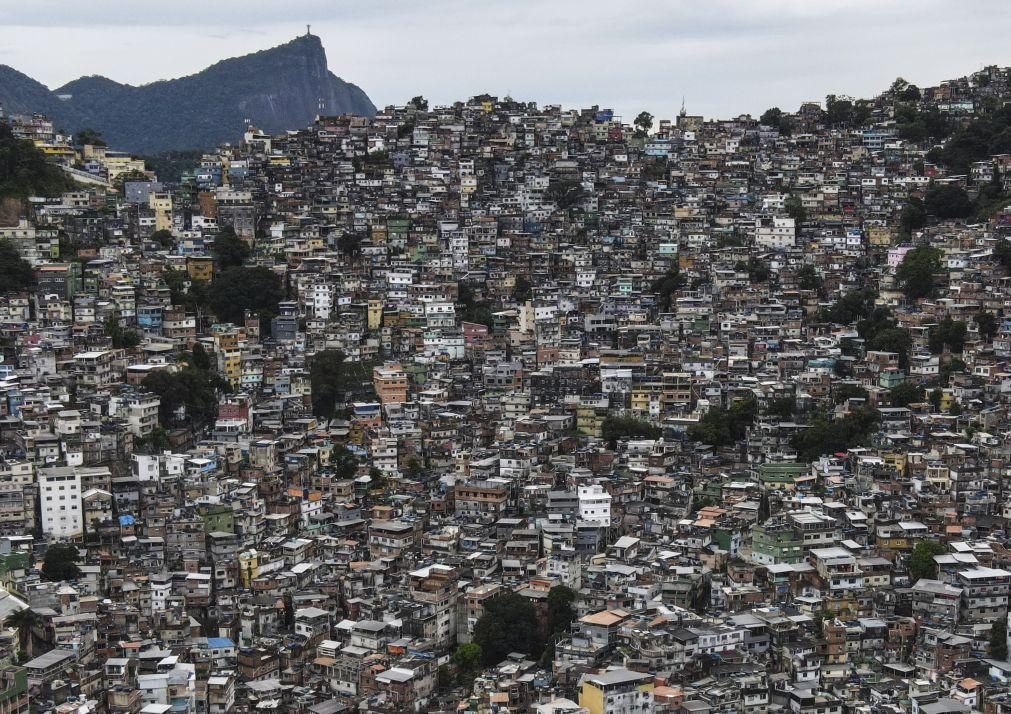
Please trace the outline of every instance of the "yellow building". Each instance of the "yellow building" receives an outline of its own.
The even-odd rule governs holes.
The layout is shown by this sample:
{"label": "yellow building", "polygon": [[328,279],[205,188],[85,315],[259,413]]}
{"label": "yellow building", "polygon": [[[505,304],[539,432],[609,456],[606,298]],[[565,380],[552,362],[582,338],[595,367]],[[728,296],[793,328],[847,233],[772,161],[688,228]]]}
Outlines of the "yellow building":
{"label": "yellow building", "polygon": [[654,683],[653,675],[624,669],[617,669],[594,675],[588,675],[583,679],[580,691],[578,704],[592,714],[629,714],[636,712],[652,711]]}
{"label": "yellow building", "polygon": [[239,344],[238,333],[234,331],[215,333],[215,348],[218,355],[218,362],[219,370],[229,382],[236,386],[241,380],[241,350]]}
{"label": "yellow building", "polygon": [[210,256],[187,256],[186,261],[186,269],[190,278],[194,280],[200,280],[210,282],[213,277],[213,258]]}
{"label": "yellow building", "polygon": [[155,230],[171,230],[172,226],[172,212],[173,206],[171,193],[165,192],[151,192],[149,196],[149,207],[154,211],[155,217]]}
{"label": "yellow building", "polygon": [[368,307],[367,322],[369,330],[376,330],[381,328],[383,323],[383,300],[371,299],[368,302]]}
{"label": "yellow building", "polygon": [[238,561],[239,571],[244,587],[251,588],[251,582],[259,575],[258,558],[258,552],[254,549],[250,549],[239,553],[237,557]]}

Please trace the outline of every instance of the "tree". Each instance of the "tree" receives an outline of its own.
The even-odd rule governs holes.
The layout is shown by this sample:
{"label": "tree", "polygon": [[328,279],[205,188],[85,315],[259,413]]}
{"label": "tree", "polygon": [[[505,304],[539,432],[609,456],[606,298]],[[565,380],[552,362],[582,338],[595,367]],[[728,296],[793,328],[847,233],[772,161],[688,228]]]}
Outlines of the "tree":
{"label": "tree", "polygon": [[767,405],[766,413],[771,416],[775,416],[784,419],[788,419],[792,418],[796,409],[796,399],[793,395],[774,399]]}
{"label": "tree", "polygon": [[569,631],[576,615],[573,605],[576,599],[576,593],[571,589],[565,586],[555,586],[549,590],[547,599],[548,613],[548,629],[552,635]]}
{"label": "tree", "polygon": [[418,111],[427,111],[429,106],[428,102],[423,96],[419,95],[414,97],[410,100],[409,105],[413,108]]}
{"label": "tree", "polygon": [[22,258],[12,243],[6,240],[0,240],[0,293],[20,292],[31,287],[35,284],[35,277],[34,272],[30,264]]}
{"label": "tree", "polygon": [[153,232],[150,238],[151,241],[157,243],[162,249],[170,249],[175,244],[175,240],[170,230],[162,229]]}
{"label": "tree", "polygon": [[798,287],[802,290],[820,291],[822,287],[823,282],[816,269],[813,265],[804,265],[797,271],[796,278]]}
{"label": "tree", "polygon": [[75,133],[74,138],[75,145],[80,146],[92,145],[102,147],[107,145],[103,138],[100,131],[90,128],[84,128]]}
{"label": "tree", "polygon": [[269,319],[276,314],[278,304],[284,297],[280,279],[274,272],[264,267],[254,267],[250,268],[235,266],[224,270],[211,284],[209,294],[209,303],[216,316],[222,321],[243,325],[246,310],[260,314],[262,324],[269,325]]}
{"label": "tree", "polygon": [[946,552],[945,546],[935,540],[921,539],[916,545],[908,558],[907,565],[911,584],[915,584],[918,580],[926,578],[931,580],[936,574],[936,564],[933,556],[942,554]]}
{"label": "tree", "polygon": [[601,424],[601,436],[609,445],[612,449],[616,448],[617,440],[624,438],[657,439],[662,435],[662,430],[648,422],[633,417],[607,416]]}
{"label": "tree", "polygon": [[653,125],[653,115],[645,111],[643,111],[638,114],[633,123],[636,128],[636,133],[641,136],[647,136]]}
{"label": "tree", "polygon": [[211,369],[211,362],[210,358],[202,344],[196,343],[192,350],[192,364],[195,369],[207,371]]}
{"label": "tree", "polygon": [[912,338],[908,330],[901,328],[893,327],[879,330],[869,339],[867,345],[870,351],[893,352],[898,355],[899,368],[906,369],[908,365],[909,355],[912,344]]}
{"label": "tree", "polygon": [[763,112],[759,119],[760,124],[778,129],[783,118],[783,113],[781,109],[777,107],[772,107]]}
{"label": "tree", "polygon": [[356,396],[366,398],[371,395],[370,366],[361,362],[347,362],[344,354],[338,350],[324,350],[312,356],[309,361],[312,406],[315,416],[330,419],[336,415],[336,406],[338,402],[345,402]]}
{"label": "tree", "polygon": [[851,99],[835,95],[827,95],[825,103],[826,107],[825,118],[828,124],[834,126],[847,126],[853,121],[853,103]]}
{"label": "tree", "polygon": [[457,666],[460,671],[460,679],[465,682],[469,681],[473,678],[473,674],[480,668],[483,657],[482,649],[480,645],[474,642],[460,645],[452,655],[452,663]]}
{"label": "tree", "polygon": [[30,141],[16,137],[8,123],[0,120],[0,200],[7,197],[24,198],[31,196],[56,196],[73,189],[75,184],[59,167],[48,161],[45,154]]}
{"label": "tree", "polygon": [[807,212],[803,205],[802,199],[799,196],[791,195],[784,201],[784,207],[787,214],[794,219],[797,224],[803,223],[807,218]]}
{"label": "tree", "polygon": [[484,613],[474,626],[473,641],[481,647],[483,664],[487,666],[495,666],[513,652],[539,656],[543,645],[539,629],[536,611],[532,603],[526,598],[512,592],[505,592],[486,601]]}
{"label": "tree", "polygon": [[139,334],[135,331],[126,329],[119,325],[118,321],[110,316],[106,321],[104,328],[105,334],[111,337],[113,349],[131,349],[140,344],[141,338]]}
{"label": "tree", "polygon": [[812,461],[825,454],[844,452],[853,447],[863,445],[868,439],[880,420],[880,416],[876,409],[868,407],[858,407],[840,419],[832,419],[826,414],[819,414],[807,428],[797,434],[793,439],[792,443],[798,454],[799,460]]}
{"label": "tree", "polygon": [[832,387],[832,395],[834,404],[842,404],[853,398],[863,399],[865,400],[869,398],[868,391],[859,385],[843,383]]}
{"label": "tree", "polygon": [[922,402],[925,397],[925,391],[923,387],[914,383],[907,381],[903,381],[891,388],[889,392],[891,403],[893,407],[905,407],[910,404]]}
{"label": "tree", "polygon": [[42,621],[39,616],[32,608],[28,607],[21,610],[16,610],[10,613],[4,621],[5,627],[17,630],[18,634],[19,648],[31,655],[33,648],[33,629]]}
{"label": "tree", "polygon": [[964,189],[954,183],[944,185],[934,185],[929,188],[924,199],[924,205],[927,212],[942,219],[965,218],[973,214],[973,205]]}
{"label": "tree", "polygon": [[921,246],[908,251],[896,271],[896,278],[907,299],[916,300],[931,296],[935,290],[934,274],[941,269],[940,253],[938,249],[928,246]]}
{"label": "tree", "polygon": [[330,465],[334,469],[336,478],[343,481],[351,480],[356,477],[359,464],[358,457],[345,446],[341,445],[332,450],[330,458]]}
{"label": "tree", "polygon": [[1007,636],[1007,615],[992,621],[989,639],[989,649],[990,657],[997,660],[1006,661],[1008,657]]}
{"label": "tree", "polygon": [[517,302],[522,303],[531,298],[532,292],[532,284],[527,278],[521,275],[516,277],[514,283],[514,287],[512,293],[512,298]]}
{"label": "tree", "polygon": [[900,233],[907,237],[911,235],[913,231],[921,228],[926,224],[927,214],[923,201],[917,197],[913,196],[908,199],[900,212],[899,221],[899,225]]}
{"label": "tree", "polygon": [[231,226],[224,226],[214,240],[212,251],[220,270],[225,270],[229,268],[242,265],[252,252],[249,246],[243,239],[239,237]]}
{"label": "tree", "polygon": [[974,318],[981,336],[986,342],[992,342],[993,338],[997,334],[998,328],[996,317],[991,313],[981,309]]}
{"label": "tree", "polygon": [[41,573],[44,580],[52,582],[68,580],[75,580],[81,576],[81,571],[77,564],[80,554],[76,546],[72,544],[54,543],[49,546],[46,552]]}
{"label": "tree", "polygon": [[568,179],[551,181],[545,193],[546,197],[557,205],[560,210],[567,210],[575,206],[583,200],[584,195],[584,191],[581,183],[577,181]]}
{"label": "tree", "polygon": [[670,309],[673,294],[683,287],[685,282],[684,277],[680,274],[678,266],[675,266],[670,268],[666,274],[662,277],[657,279],[652,286],[652,291],[657,295],[660,308],[666,312]]}
{"label": "tree", "polygon": [[929,401],[934,412],[940,412],[943,396],[942,389],[936,388],[929,393]]}
{"label": "tree", "polygon": [[953,353],[963,353],[967,332],[966,322],[953,320],[947,315],[939,324],[929,327],[928,340],[928,345],[932,354],[941,354],[946,347]]}
{"label": "tree", "polygon": [[160,399],[159,418],[161,425],[167,426],[179,420],[177,413],[184,408],[185,416],[181,421],[199,430],[216,420],[219,393],[227,393],[231,391],[230,385],[216,374],[191,367],[187,367],[178,372],[172,373],[162,370],[155,371],[145,377],[141,384],[146,390],[158,395]]}

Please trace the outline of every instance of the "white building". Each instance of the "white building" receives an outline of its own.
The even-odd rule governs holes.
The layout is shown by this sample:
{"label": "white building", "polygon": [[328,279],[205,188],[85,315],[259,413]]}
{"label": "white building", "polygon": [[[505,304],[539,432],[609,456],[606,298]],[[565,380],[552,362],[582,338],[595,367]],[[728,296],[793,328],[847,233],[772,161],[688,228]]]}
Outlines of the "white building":
{"label": "white building", "polygon": [[793,218],[785,217],[761,217],[756,220],[755,233],[755,244],[766,248],[779,249],[791,248],[795,246],[796,234],[795,222]]}
{"label": "white building", "polygon": [[80,476],[73,467],[56,467],[39,470],[40,504],[43,531],[48,537],[59,538],[78,538],[83,536],[82,490]]}
{"label": "white building", "polygon": [[580,520],[596,522],[605,525],[611,525],[611,495],[604,490],[598,483],[590,486],[578,486],[578,516]]}

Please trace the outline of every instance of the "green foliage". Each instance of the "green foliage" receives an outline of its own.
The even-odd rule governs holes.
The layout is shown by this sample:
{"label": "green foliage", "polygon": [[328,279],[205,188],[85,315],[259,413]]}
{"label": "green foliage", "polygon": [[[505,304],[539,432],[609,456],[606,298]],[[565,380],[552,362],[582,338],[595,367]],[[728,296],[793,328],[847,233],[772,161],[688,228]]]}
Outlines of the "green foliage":
{"label": "green foliage", "polygon": [[667,273],[662,277],[658,278],[653,284],[651,288],[652,292],[657,295],[658,302],[661,310],[666,311],[670,310],[673,295],[685,285],[685,278],[679,273],[679,268],[675,266],[669,269]]}
{"label": "green foliage", "polygon": [[748,426],[752,425],[758,413],[757,399],[751,393],[742,399],[734,401],[728,410],[710,409],[699,421],[688,429],[688,437],[694,441],[699,441],[710,446],[717,447],[727,446],[744,437]]}
{"label": "green foliage", "polygon": [[269,325],[269,320],[277,311],[277,305],[284,297],[280,279],[273,271],[264,267],[236,267],[227,268],[215,278],[209,289],[209,303],[211,308],[221,321],[243,325],[246,310],[260,314],[262,325]]}
{"label": "green foliage", "polygon": [[512,592],[508,592],[486,600],[484,613],[475,625],[473,641],[481,647],[483,664],[487,666],[497,665],[513,651],[538,657],[543,647],[535,608],[529,600]]}
{"label": "green foliage", "polygon": [[637,134],[644,136],[648,134],[653,125],[653,115],[646,111],[641,111],[633,121]]}
{"label": "green foliage", "polygon": [[796,397],[792,396],[783,397],[772,400],[768,405],[766,411],[767,415],[778,417],[785,420],[793,417],[796,409]]}
{"label": "green foliage", "polygon": [[41,572],[43,580],[54,582],[68,580],[75,580],[80,577],[81,571],[77,564],[80,554],[76,546],[72,544],[54,543],[49,546],[46,552]]}
{"label": "green foliage", "polygon": [[818,320],[822,322],[829,322],[842,325],[851,325],[859,320],[870,316],[874,310],[876,294],[873,290],[865,289],[866,290],[852,291],[845,294],[829,307],[821,309],[818,315]]}
{"label": "green foliage", "polygon": [[924,205],[927,213],[943,219],[964,218],[969,217],[974,211],[973,204],[964,189],[954,184],[947,184],[943,185],[932,185],[925,194]]}
{"label": "green foliage", "polygon": [[202,344],[196,343],[191,352],[192,366],[199,370],[210,370],[212,366],[210,358]]}
{"label": "green foliage", "polygon": [[358,458],[345,446],[341,445],[332,450],[330,458],[330,466],[334,468],[336,478],[340,480],[350,480],[356,477],[359,464]]}
{"label": "green foliage", "polygon": [[239,237],[231,226],[224,226],[214,240],[212,251],[220,270],[225,270],[232,267],[241,266],[249,256],[251,252],[249,245],[243,239]]}
{"label": "green foliage", "polygon": [[145,167],[156,174],[159,180],[165,182],[179,182],[184,172],[199,164],[204,152],[199,149],[182,149],[180,150],[171,150],[141,157],[145,162]]}
{"label": "green foliage", "polygon": [[658,439],[662,434],[662,430],[645,421],[640,420],[633,417],[609,416],[603,420],[601,427],[602,438],[610,444],[611,448],[615,448],[618,440],[623,438],[642,439]]}
{"label": "green foliage", "polygon": [[150,240],[158,244],[162,249],[171,249],[175,244],[175,240],[170,231],[163,229],[162,230],[158,230],[152,233]]}
{"label": "green foliage", "polygon": [[935,287],[934,274],[941,269],[941,254],[938,249],[928,246],[920,246],[911,250],[904,256],[903,260],[896,270],[896,279],[908,299],[913,300],[928,297],[933,294]]}
{"label": "green foliage", "polygon": [[908,330],[896,327],[882,329],[874,333],[867,343],[868,351],[894,352],[898,354],[898,362],[901,369],[908,368],[910,351],[912,344],[912,338]]}
{"label": "green foliage", "polygon": [[102,136],[101,132],[91,128],[83,128],[74,133],[74,142],[76,146],[82,147],[88,145],[103,147],[107,145]]}
{"label": "green foliage", "polygon": [[982,310],[975,315],[974,320],[977,324],[980,335],[987,342],[991,342],[998,331],[998,326],[996,318],[993,314],[984,310]]}
{"label": "green foliage", "polygon": [[967,332],[967,327],[965,321],[956,321],[946,316],[941,322],[930,327],[928,338],[929,349],[934,354],[941,354],[946,346],[952,353],[963,353]]}
{"label": "green foliage", "polygon": [[564,179],[563,180],[551,181],[545,193],[545,197],[550,201],[554,203],[562,210],[567,210],[579,204],[584,199],[584,190],[580,182],[574,180]]}
{"label": "green foliage", "polygon": [[847,383],[832,386],[832,395],[834,404],[842,404],[853,398],[868,399],[869,395],[866,389],[858,385]]}
{"label": "green foliage", "polygon": [[925,578],[930,579],[935,577],[937,570],[934,556],[943,554],[947,551],[942,544],[936,541],[922,538],[913,549],[907,560],[907,566],[911,583]]}
{"label": "green foliage", "polygon": [[423,96],[419,95],[412,98],[408,104],[413,108],[419,111],[427,111],[429,107],[429,103]]}
{"label": "green foliage", "polygon": [[880,418],[877,410],[867,407],[861,407],[853,410],[842,418],[834,419],[825,414],[818,415],[808,428],[798,433],[793,440],[793,446],[797,450],[799,460],[812,461],[825,454],[844,452],[852,447],[864,445],[876,427]]}
{"label": "green foliage", "polygon": [[74,188],[74,182],[56,165],[48,161],[44,153],[30,141],[15,137],[9,124],[0,120],[0,199],[11,197],[16,198],[26,198],[30,196],[57,196]]}
{"label": "green foliage", "polygon": [[792,124],[789,117],[782,112],[778,107],[774,107],[767,110],[761,115],[759,120],[760,124],[776,129],[782,136],[789,136],[792,132]]}
{"label": "green foliage", "polygon": [[803,205],[802,200],[799,196],[791,195],[784,201],[784,207],[787,214],[796,221],[798,225],[807,220],[807,212]]}
{"label": "green foliage", "polygon": [[515,278],[514,287],[512,293],[512,297],[514,301],[521,303],[531,299],[533,287],[530,281],[522,275]]}
{"label": "green foliage", "polygon": [[816,269],[813,265],[804,265],[797,271],[796,278],[798,287],[802,290],[820,291],[823,285],[823,281]]}
{"label": "green foliage", "polygon": [[992,621],[989,639],[989,649],[990,657],[997,660],[1006,661],[1008,657],[1007,636],[1007,615]]}
{"label": "green foliage", "polygon": [[324,350],[312,356],[309,361],[313,411],[316,416],[329,419],[336,416],[336,403],[349,401],[358,396],[368,395],[371,391],[371,367],[363,362],[347,362],[344,354],[338,350]]}
{"label": "green foliage", "polygon": [[768,281],[771,276],[771,272],[767,263],[761,259],[756,257],[750,257],[747,262],[741,261],[735,265],[735,270],[741,272],[747,272],[749,276],[749,281],[754,284],[761,283]]}
{"label": "green foliage", "polygon": [[140,344],[141,338],[139,334],[135,331],[123,328],[116,320],[111,317],[105,322],[105,334],[111,337],[112,341],[112,346],[117,349],[130,349]]}
{"label": "green foliage", "polygon": [[920,385],[907,381],[903,381],[890,389],[889,394],[892,407],[906,407],[911,404],[923,402],[925,398],[925,389]]}
{"label": "green foliage", "polygon": [[185,407],[185,418],[182,422],[199,429],[213,423],[217,414],[218,394],[231,392],[230,385],[214,373],[190,367],[186,367],[178,372],[173,373],[163,370],[152,372],[141,383],[144,389],[160,396],[159,419],[163,426],[171,425],[177,420],[176,413],[181,407]]}
{"label": "green foliage", "polygon": [[549,590],[547,601],[548,611],[548,628],[550,633],[555,634],[567,632],[571,629],[572,622],[577,618],[573,605],[576,599],[576,593],[571,588],[564,586],[555,586]]}
{"label": "green foliage", "polygon": [[[29,607],[22,610],[13,610],[5,619],[3,623],[5,627],[17,630],[20,649],[26,653],[31,650],[32,632],[33,628],[39,623],[41,619],[37,613]],[[24,661],[26,658],[19,657],[19,661]]]}
{"label": "green foliage", "polygon": [[33,287],[35,283],[35,274],[30,264],[22,258],[13,244],[6,240],[0,240],[0,293],[19,292]]}
{"label": "green foliage", "polygon": [[480,668],[483,656],[482,649],[479,644],[473,642],[460,645],[452,655],[452,661],[462,672],[471,673],[476,671]]}
{"label": "green foliage", "polygon": [[922,200],[914,196],[909,198],[900,213],[899,222],[899,227],[900,231],[903,235],[908,236],[914,231],[922,228],[926,225],[927,215],[926,209]]}
{"label": "green foliage", "polygon": [[494,323],[494,317],[489,305],[487,302],[477,301],[474,296],[473,291],[469,286],[464,283],[460,283],[458,299],[463,309],[459,312],[461,321],[482,324],[491,329]]}

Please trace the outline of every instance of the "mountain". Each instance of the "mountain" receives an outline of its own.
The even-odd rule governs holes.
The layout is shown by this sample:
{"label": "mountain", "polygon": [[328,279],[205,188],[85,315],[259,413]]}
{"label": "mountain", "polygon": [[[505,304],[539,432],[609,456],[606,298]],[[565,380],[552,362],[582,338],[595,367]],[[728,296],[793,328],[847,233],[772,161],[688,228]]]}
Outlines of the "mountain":
{"label": "mountain", "polygon": [[376,108],[362,89],[337,77],[328,68],[324,49],[318,36],[304,35],[277,47],[236,58],[223,60],[194,75],[137,86],[121,84],[101,76],[82,77],[54,90],[9,67],[0,65],[0,106],[8,113],[45,112],[61,130],[74,131],[88,127],[100,131],[111,147],[138,153],[154,153],[167,150],[206,148],[240,139],[247,119],[263,131],[275,133],[308,126],[318,114],[330,115],[350,113],[373,117]]}

